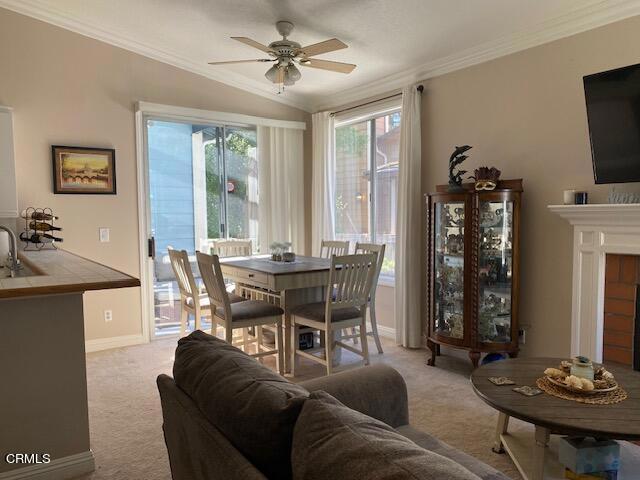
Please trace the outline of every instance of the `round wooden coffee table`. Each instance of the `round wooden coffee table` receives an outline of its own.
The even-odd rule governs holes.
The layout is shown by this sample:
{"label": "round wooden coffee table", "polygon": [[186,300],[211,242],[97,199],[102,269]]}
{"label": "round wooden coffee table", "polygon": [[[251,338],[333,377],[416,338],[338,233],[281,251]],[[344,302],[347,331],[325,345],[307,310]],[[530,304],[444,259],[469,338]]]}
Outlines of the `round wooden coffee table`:
{"label": "round wooden coffee table", "polygon": [[[518,358],[494,362],[476,369],[471,376],[472,385],[478,396],[499,412],[498,422],[493,450],[497,453],[507,452],[524,478],[528,480],[544,480],[545,455],[551,434],[588,436],[622,440],[640,440],[640,373],[623,366],[605,365],[615,376],[617,381],[628,392],[628,398],[620,403],[611,405],[597,405],[585,404],[559,398],[545,393],[532,397],[528,397],[514,391],[512,387],[527,385],[534,387],[546,368],[557,366],[562,359],[552,358]],[[522,442],[515,442],[514,437],[507,432],[510,416],[535,425],[535,442],[528,447],[523,448]],[[516,385],[497,386],[489,381],[488,377],[507,377],[515,381]]]}

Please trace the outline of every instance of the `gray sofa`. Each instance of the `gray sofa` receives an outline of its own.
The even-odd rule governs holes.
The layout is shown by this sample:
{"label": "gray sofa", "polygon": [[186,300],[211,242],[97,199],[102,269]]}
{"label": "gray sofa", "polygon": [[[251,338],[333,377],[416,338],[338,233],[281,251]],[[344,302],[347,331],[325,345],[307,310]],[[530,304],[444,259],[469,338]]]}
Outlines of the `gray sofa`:
{"label": "gray sofa", "polygon": [[[428,451],[437,453],[434,461],[457,467],[462,466],[469,476],[453,476],[445,478],[479,478],[485,480],[509,480],[504,475],[476,459],[457,450],[409,424],[406,383],[397,371],[385,365],[370,366],[294,384],[279,376],[239,350],[214,337],[197,331],[179,341],[174,364],[174,378],[161,374],[157,379],[162,405],[164,432],[173,480],[210,480],[292,478],[291,451],[296,449],[294,427],[310,393],[324,391],[351,409],[383,422],[392,435],[398,433]],[[355,474],[349,478],[374,478]],[[400,478],[419,478],[409,475]]]}

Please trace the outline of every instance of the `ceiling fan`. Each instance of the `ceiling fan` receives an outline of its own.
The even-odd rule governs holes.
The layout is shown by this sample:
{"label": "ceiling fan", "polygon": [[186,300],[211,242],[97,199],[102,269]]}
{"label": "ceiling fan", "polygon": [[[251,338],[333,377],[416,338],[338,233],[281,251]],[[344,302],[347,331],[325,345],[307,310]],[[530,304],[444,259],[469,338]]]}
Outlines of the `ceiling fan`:
{"label": "ceiling fan", "polygon": [[279,94],[285,86],[294,85],[302,76],[296,65],[349,74],[357,65],[313,58],[318,55],[346,48],[346,44],[335,38],[303,47],[298,43],[287,39],[295,27],[292,22],[285,21],[277,21],[276,28],[283,39],[272,42],[267,46],[247,37],[230,37],[233,39],[260,50],[269,55],[271,58],[214,62],[209,62],[210,65],[218,65],[257,62],[270,62],[274,63],[265,74],[266,78],[279,86]]}

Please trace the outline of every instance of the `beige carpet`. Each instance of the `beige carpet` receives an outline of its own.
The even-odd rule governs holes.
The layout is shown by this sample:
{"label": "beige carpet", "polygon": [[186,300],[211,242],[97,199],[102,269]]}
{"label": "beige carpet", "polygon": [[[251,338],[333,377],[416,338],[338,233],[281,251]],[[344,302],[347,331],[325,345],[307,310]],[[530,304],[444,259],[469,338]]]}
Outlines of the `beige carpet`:
{"label": "beige carpet", "polygon": [[[155,383],[156,376],[160,373],[171,374],[176,338],[156,341],[150,344],[89,354],[87,358],[91,445],[96,461],[96,471],[83,480],[171,480],[161,426],[161,410]],[[438,357],[438,367],[434,368],[425,365],[426,352],[400,348],[384,340],[385,355],[372,354],[372,363],[384,362],[399,370],[408,384],[411,423],[456,447],[495,467],[514,479],[521,478],[507,456],[491,453],[491,447],[497,414],[474,394],[468,380],[471,369],[470,362],[446,356]],[[323,375],[323,367],[301,359],[299,370],[301,380]],[[511,429],[529,428],[524,423],[514,421]],[[346,355],[342,364],[354,363],[356,356]],[[369,349],[376,351],[372,341]]]}

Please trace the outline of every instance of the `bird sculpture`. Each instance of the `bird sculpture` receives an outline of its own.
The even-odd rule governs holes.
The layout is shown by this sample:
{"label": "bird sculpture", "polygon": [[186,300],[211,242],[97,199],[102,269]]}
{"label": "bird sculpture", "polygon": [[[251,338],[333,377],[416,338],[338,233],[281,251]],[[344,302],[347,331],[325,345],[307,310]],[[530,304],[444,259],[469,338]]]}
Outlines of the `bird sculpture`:
{"label": "bird sculpture", "polygon": [[459,191],[463,190],[462,185],[462,177],[467,171],[460,169],[460,165],[469,157],[463,154],[473,147],[468,145],[461,146],[456,146],[454,151],[450,157],[449,162],[449,184],[448,191]]}

